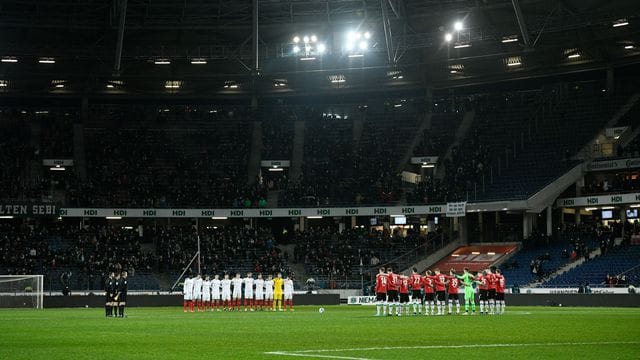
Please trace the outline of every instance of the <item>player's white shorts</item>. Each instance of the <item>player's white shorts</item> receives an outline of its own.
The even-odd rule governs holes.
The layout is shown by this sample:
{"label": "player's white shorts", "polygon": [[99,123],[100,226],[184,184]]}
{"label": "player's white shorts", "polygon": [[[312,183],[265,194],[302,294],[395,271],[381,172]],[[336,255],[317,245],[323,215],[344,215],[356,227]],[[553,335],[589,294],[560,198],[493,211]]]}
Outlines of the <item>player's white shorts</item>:
{"label": "player's white shorts", "polygon": [[261,292],[257,291],[255,293],[255,299],[258,300],[263,300],[264,298],[264,292],[260,291]]}
{"label": "player's white shorts", "polygon": [[220,300],[220,291],[213,291],[212,294],[212,301]]}
{"label": "player's white shorts", "polygon": [[207,291],[205,292],[203,292],[202,299],[204,301],[211,301],[211,293]]}
{"label": "player's white shorts", "polygon": [[244,294],[244,298],[247,299],[253,299],[253,292],[252,292],[248,291],[250,292],[245,292]]}
{"label": "player's white shorts", "polygon": [[267,300],[273,300],[273,292],[266,292],[265,295],[264,299]]}
{"label": "player's white shorts", "polygon": [[238,290],[234,290],[233,293],[233,299],[240,299],[241,297],[241,292],[239,288]]}
{"label": "player's white shorts", "polygon": [[221,300],[226,301],[227,301],[231,299],[231,295],[230,292],[226,291],[222,291]]}
{"label": "player's white shorts", "polygon": [[187,300],[192,300],[192,293],[188,292],[186,292],[185,294],[184,292],[183,299],[189,301]]}
{"label": "player's white shorts", "polygon": [[289,293],[285,292],[284,295],[284,300],[292,300],[293,294],[294,293]]}
{"label": "player's white shorts", "polygon": [[201,292],[194,292],[192,299],[195,300],[201,300],[201,296],[202,296]]}

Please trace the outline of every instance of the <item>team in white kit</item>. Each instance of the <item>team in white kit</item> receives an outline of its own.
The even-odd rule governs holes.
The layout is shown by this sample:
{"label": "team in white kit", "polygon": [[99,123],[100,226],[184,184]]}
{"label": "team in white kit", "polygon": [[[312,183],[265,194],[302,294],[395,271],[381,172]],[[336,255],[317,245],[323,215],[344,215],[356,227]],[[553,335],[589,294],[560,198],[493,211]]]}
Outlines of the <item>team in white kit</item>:
{"label": "team in white kit", "polygon": [[279,276],[275,283],[281,284],[279,289],[274,289],[274,280],[272,275],[268,275],[264,280],[262,274],[258,274],[255,279],[250,271],[242,279],[240,273],[236,273],[234,278],[230,279],[229,274],[225,274],[222,281],[217,274],[211,280],[208,275],[203,278],[200,274],[192,278],[186,277],[183,286],[183,312],[194,312],[196,308],[198,312],[213,311],[241,311],[242,306],[245,311],[268,310],[277,310],[274,301],[274,292],[279,301],[278,308],[281,312],[284,297],[284,311],[288,303],[290,311],[293,311],[293,280],[288,277],[284,280]]}

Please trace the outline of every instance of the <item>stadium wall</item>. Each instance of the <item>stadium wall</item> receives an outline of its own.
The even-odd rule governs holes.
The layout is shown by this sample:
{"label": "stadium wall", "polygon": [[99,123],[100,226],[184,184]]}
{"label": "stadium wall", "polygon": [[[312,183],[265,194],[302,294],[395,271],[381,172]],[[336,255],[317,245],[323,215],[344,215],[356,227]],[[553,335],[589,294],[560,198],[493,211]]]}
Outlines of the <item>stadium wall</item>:
{"label": "stadium wall", "polygon": [[[92,307],[103,307],[105,300],[104,296],[98,296],[85,295],[81,296],[44,296],[44,308]],[[182,306],[182,295],[133,295],[129,294],[127,304],[130,307],[152,307],[175,306]],[[340,295],[336,294],[294,294],[294,305],[338,305],[340,302]],[[15,306],[6,306],[9,307],[32,307],[25,305],[31,302],[31,297],[14,296],[4,300],[5,306],[11,302]]]}

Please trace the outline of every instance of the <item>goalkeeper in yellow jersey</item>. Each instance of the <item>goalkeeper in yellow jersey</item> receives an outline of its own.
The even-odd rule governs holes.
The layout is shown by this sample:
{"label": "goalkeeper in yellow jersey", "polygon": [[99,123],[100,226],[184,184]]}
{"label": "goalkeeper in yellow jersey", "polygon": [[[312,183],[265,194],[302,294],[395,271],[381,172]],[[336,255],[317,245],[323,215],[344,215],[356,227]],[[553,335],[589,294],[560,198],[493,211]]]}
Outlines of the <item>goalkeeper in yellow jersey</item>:
{"label": "goalkeeper in yellow jersey", "polygon": [[282,273],[278,272],[277,276],[273,281],[273,295],[274,301],[273,310],[276,311],[276,310],[283,311],[282,307],[283,293],[283,285],[284,281],[282,277]]}

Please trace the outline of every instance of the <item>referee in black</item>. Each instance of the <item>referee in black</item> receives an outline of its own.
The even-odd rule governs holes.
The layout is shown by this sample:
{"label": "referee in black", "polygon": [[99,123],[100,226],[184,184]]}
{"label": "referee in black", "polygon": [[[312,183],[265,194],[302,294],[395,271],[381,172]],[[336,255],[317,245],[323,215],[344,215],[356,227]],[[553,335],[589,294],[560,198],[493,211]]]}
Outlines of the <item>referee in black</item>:
{"label": "referee in black", "polygon": [[128,275],[126,271],[123,271],[121,277],[118,288],[116,299],[118,305],[119,311],[119,317],[125,317],[124,312],[126,304],[127,299],[128,281],[127,279]]}
{"label": "referee in black", "polygon": [[113,297],[115,294],[115,276],[113,272],[110,272],[108,277],[105,282],[105,291],[106,295],[105,304],[105,317],[113,317],[112,307],[113,301]]}

